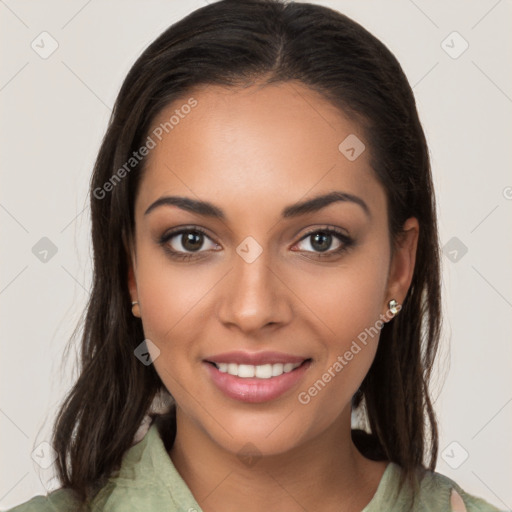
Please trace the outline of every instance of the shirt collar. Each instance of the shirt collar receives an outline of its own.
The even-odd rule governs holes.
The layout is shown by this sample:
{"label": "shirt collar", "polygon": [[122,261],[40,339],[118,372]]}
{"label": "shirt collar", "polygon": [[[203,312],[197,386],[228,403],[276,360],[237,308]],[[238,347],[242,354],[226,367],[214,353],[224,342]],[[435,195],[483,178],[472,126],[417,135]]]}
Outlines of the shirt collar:
{"label": "shirt collar", "polygon": [[[156,506],[166,502],[175,505],[169,510],[194,510],[198,512],[202,512],[200,507],[186,483],[178,472],[166,450],[157,425],[153,423],[142,440],[133,446],[125,453],[121,467],[118,473],[109,480],[109,484],[98,495],[98,503],[105,504],[105,492],[108,493],[108,504],[126,503],[144,500],[144,510],[148,511],[157,510]],[[382,476],[377,489],[372,499],[362,512],[377,512],[384,503],[393,502],[396,497],[396,484],[400,471],[400,467],[393,463],[389,463]],[[147,508],[152,506],[156,508]]]}

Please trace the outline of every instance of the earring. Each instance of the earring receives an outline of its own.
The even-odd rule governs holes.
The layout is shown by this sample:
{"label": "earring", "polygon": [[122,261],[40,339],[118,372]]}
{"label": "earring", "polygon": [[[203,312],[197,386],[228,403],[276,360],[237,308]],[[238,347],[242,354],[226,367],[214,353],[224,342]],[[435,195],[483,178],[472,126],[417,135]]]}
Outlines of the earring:
{"label": "earring", "polygon": [[400,311],[401,307],[395,299],[391,299],[388,304],[389,311],[391,312],[394,317],[399,311]]}
{"label": "earring", "polygon": [[140,317],[140,312],[139,303],[138,301],[134,301],[131,303],[132,307],[132,312],[133,316],[138,317]]}

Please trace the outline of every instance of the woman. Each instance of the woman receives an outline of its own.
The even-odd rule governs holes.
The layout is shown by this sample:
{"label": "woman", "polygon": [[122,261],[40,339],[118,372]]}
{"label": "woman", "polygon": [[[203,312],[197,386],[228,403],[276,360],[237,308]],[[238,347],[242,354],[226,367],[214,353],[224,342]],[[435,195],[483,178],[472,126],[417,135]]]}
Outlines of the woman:
{"label": "woman", "polygon": [[[91,186],[94,283],[84,328],[81,375],[58,413],[53,440],[62,488],[13,510],[141,510],[236,511],[285,510],[403,511],[498,510],[434,471],[438,447],[438,434],[428,384],[440,334],[440,274],[435,204],[427,146],[410,87],[395,57],[378,40],[349,18],[324,7],[271,0],[223,0],[195,11],[162,34],[138,59],[122,86],[94,170]],[[351,430],[352,415],[363,417],[360,429]]]}

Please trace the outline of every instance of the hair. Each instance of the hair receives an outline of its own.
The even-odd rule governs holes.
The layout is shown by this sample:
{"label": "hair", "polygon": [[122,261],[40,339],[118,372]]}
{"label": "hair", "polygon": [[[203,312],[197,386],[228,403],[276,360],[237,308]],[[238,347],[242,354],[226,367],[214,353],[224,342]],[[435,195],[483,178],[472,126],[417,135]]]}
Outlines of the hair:
{"label": "hair", "polygon": [[[412,282],[399,315],[383,327],[374,361],[351,403],[354,409],[364,410],[369,431],[353,430],[353,439],[361,452],[371,459],[392,461],[403,468],[400,489],[406,479],[412,486],[417,468],[434,470],[439,446],[436,420],[428,388],[440,336],[441,318],[440,262],[435,200],[427,145],[410,85],[394,55],[379,40],[353,20],[334,10],[316,5],[275,0],[223,0],[198,9],[168,28],[137,59],[121,87],[95,163],[90,185],[93,257],[93,283],[83,325],[78,379],[62,403],[55,421],[52,443],[57,453],[57,472],[63,488],[71,489],[83,504],[92,497],[119,467],[157,393],[165,389],[153,365],[145,366],[134,356],[134,349],[145,339],[141,320],[132,316],[127,280],[134,234],[134,200],[147,162],[145,158],[107,193],[97,193],[146,141],[157,115],[167,106],[202,86],[246,87],[255,84],[298,82],[321,94],[343,114],[358,122],[369,145],[371,167],[386,192],[390,239],[397,244],[406,218],[417,217],[420,226],[416,261]],[[175,418],[172,410],[159,418],[169,444],[175,439]]]}

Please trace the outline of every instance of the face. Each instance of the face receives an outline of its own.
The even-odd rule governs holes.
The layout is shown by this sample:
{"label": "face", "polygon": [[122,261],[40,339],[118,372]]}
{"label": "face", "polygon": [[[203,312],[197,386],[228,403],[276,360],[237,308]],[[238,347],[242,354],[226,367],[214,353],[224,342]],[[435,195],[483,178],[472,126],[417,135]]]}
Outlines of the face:
{"label": "face", "polygon": [[[216,444],[236,454],[249,441],[263,454],[281,453],[311,440],[350,416],[350,402],[372,363],[377,348],[379,327],[388,319],[389,299],[403,300],[411,281],[418,228],[415,218],[405,224],[406,235],[392,257],[385,192],[369,165],[370,147],[357,156],[365,135],[338,110],[313,91],[296,82],[262,87],[234,88],[207,87],[194,91],[195,108],[180,109],[189,98],[176,102],[162,111],[154,126],[168,121],[177,109],[183,114],[151,151],[135,202],[136,229],[129,283],[132,300],[138,300],[145,336],[160,349],[154,363],[159,376],[177,402],[178,414]],[[357,145],[338,146],[350,135]]]}

